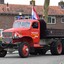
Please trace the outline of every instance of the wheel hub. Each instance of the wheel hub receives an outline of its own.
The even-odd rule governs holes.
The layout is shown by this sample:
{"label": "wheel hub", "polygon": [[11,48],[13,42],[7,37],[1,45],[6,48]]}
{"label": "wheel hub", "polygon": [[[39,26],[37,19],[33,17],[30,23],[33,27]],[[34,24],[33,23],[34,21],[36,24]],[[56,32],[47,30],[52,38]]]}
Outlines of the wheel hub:
{"label": "wheel hub", "polygon": [[29,50],[28,47],[29,46],[24,45],[23,48],[23,53],[25,56],[28,55]]}
{"label": "wheel hub", "polygon": [[57,50],[60,55],[62,51],[62,44],[60,42],[57,47]]}

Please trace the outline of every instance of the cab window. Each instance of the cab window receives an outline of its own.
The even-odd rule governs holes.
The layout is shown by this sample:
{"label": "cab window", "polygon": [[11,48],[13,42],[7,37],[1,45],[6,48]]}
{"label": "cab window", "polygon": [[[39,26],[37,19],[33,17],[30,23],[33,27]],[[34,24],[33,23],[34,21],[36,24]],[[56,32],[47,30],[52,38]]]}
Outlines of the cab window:
{"label": "cab window", "polygon": [[35,21],[32,25],[32,27],[38,29],[38,23],[36,22]]}

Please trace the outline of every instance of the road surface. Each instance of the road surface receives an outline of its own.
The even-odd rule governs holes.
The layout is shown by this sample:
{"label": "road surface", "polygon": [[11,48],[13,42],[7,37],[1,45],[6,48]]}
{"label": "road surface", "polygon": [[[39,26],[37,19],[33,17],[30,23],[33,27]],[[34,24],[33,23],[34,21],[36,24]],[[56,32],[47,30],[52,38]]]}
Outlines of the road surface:
{"label": "road surface", "polygon": [[1,58],[0,59],[0,64],[64,64],[64,55],[55,56],[51,55],[49,51],[48,51],[46,55],[39,56],[41,55],[35,56],[30,56],[27,58],[20,58],[17,52],[12,53],[14,54],[9,54],[9,53],[5,56],[7,57]]}

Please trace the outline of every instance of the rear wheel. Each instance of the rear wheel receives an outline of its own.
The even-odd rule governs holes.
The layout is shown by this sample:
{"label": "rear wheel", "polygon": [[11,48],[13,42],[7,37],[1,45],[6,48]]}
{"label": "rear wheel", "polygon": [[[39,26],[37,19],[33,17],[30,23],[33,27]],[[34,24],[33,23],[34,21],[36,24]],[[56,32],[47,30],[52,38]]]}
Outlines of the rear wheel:
{"label": "rear wheel", "polygon": [[28,43],[24,42],[20,44],[18,49],[20,57],[25,58],[29,56],[29,47]]}
{"label": "rear wheel", "polygon": [[5,57],[7,53],[7,51],[3,50],[1,51],[0,52],[0,57]]}
{"label": "rear wheel", "polygon": [[60,55],[62,52],[62,45],[61,41],[53,41],[51,44],[50,48],[52,56],[53,55]]}

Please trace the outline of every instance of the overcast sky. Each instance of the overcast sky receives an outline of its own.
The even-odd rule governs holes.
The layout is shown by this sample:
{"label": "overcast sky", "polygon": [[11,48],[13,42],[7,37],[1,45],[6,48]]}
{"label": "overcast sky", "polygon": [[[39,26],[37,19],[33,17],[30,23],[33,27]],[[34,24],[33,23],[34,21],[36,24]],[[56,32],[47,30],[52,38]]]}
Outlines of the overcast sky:
{"label": "overcast sky", "polygon": [[[22,4],[29,5],[30,0],[5,0],[5,3],[14,4]],[[62,1],[60,0],[50,0],[50,5],[53,6],[57,6],[59,1]],[[44,4],[44,0],[34,0],[36,1],[36,5],[43,5]],[[63,1],[64,1],[64,0],[63,0]]]}

